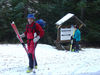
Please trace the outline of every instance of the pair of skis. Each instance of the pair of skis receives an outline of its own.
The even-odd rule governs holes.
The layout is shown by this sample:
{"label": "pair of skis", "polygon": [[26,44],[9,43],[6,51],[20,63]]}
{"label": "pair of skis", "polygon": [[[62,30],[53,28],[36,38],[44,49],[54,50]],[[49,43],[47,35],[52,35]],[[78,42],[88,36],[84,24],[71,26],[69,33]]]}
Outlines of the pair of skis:
{"label": "pair of skis", "polygon": [[[70,50],[71,52],[72,50],[72,48],[74,40],[72,39],[71,38]],[[75,31],[74,29],[72,37],[73,36],[74,38]]]}
{"label": "pair of skis", "polygon": [[25,45],[25,44],[20,36],[20,35],[16,26],[14,22],[12,22],[11,25],[15,32],[18,38],[25,50],[28,55],[28,51]]}
{"label": "pair of skis", "polygon": [[[17,28],[14,22],[11,23],[11,25],[15,32],[16,33],[17,37],[21,43],[25,50],[28,56],[28,49],[26,48],[25,43],[23,41],[22,38],[21,38]],[[35,73],[35,63],[34,63],[34,69],[33,69],[33,73]],[[35,58],[35,53],[34,53],[34,58]],[[34,46],[36,45],[34,44]],[[34,47],[35,48],[35,47]],[[35,62],[35,61],[34,61]]]}

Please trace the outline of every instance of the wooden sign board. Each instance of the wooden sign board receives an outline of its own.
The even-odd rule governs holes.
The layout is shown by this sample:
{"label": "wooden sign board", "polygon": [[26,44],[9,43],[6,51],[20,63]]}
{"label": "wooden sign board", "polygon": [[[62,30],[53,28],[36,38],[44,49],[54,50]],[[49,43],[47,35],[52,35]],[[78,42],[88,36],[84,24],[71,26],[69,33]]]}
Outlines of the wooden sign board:
{"label": "wooden sign board", "polygon": [[74,27],[72,25],[71,28],[66,28],[68,27],[64,28],[60,28],[60,41],[64,41],[71,40],[71,36],[73,35]]}

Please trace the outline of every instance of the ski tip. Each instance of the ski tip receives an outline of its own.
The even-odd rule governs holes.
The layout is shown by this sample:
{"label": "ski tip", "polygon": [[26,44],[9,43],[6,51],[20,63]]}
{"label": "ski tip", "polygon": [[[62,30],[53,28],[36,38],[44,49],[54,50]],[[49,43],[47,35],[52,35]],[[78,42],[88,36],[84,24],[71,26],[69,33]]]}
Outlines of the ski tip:
{"label": "ski tip", "polygon": [[14,24],[14,21],[12,21],[12,24]]}

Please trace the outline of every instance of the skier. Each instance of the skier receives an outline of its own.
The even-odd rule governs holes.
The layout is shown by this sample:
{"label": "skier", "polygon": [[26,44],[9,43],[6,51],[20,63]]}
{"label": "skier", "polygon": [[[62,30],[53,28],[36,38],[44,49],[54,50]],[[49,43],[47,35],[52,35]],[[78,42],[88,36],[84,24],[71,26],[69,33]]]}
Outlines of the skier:
{"label": "skier", "polygon": [[76,25],[73,27],[75,28],[75,32],[73,37],[70,38],[73,39],[72,51],[77,52],[79,52],[79,43],[81,39],[81,33],[79,29],[79,27],[80,26]]}
{"label": "skier", "polygon": [[34,60],[35,62],[35,67],[37,67],[37,63],[35,57],[35,49],[36,45],[40,38],[42,38],[44,35],[44,31],[41,26],[37,23],[34,22],[35,17],[34,16],[33,14],[28,14],[27,18],[28,22],[28,25],[26,25],[26,31],[24,33],[19,36],[24,37],[26,36],[27,38],[28,54],[29,60],[29,66],[26,72],[28,72],[26,73],[32,72],[32,71],[34,67],[33,64],[34,66]]}

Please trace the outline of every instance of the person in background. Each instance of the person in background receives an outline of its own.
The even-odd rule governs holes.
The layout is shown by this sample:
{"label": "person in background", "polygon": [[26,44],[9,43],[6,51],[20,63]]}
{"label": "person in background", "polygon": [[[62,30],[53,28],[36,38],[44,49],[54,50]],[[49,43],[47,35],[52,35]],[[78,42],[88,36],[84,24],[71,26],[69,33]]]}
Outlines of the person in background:
{"label": "person in background", "polygon": [[81,39],[81,33],[79,29],[79,27],[80,26],[76,25],[73,27],[75,28],[75,32],[73,38],[72,36],[73,42],[72,50],[75,52],[79,52],[79,43]]}

